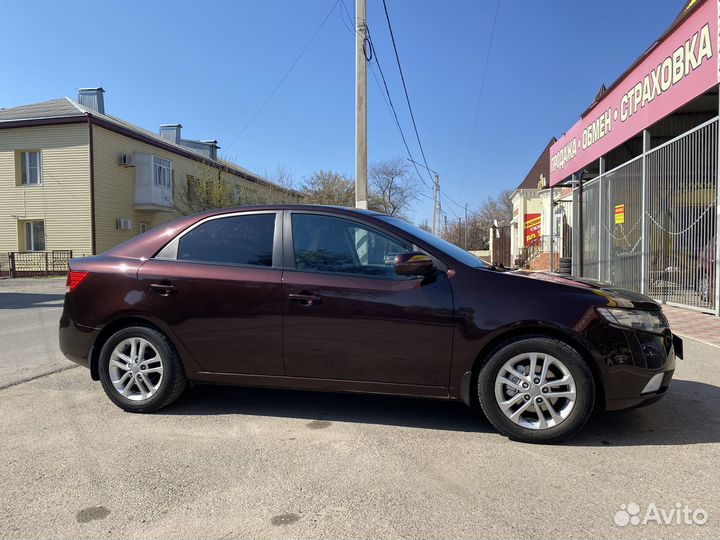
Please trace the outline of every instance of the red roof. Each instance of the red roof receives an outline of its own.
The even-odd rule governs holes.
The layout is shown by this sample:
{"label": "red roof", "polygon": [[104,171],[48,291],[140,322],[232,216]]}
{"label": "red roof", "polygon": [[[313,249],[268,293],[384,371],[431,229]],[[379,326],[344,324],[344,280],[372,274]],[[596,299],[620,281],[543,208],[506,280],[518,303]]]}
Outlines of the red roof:
{"label": "red roof", "polygon": [[538,183],[541,179],[541,175],[544,175],[545,181],[549,183],[550,173],[550,147],[556,142],[556,138],[552,137],[534,164],[525,178],[516,189],[538,189]]}

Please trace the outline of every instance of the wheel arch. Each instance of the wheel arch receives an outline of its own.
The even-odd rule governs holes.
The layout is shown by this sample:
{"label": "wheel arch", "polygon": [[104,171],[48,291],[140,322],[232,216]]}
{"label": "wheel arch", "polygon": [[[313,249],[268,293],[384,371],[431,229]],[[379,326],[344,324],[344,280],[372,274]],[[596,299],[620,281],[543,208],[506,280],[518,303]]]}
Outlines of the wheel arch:
{"label": "wheel arch", "polygon": [[580,340],[568,333],[552,327],[525,326],[509,329],[496,335],[485,344],[476,357],[471,370],[463,374],[461,393],[461,398],[466,405],[473,406],[478,404],[477,392],[473,392],[473,387],[480,371],[489,359],[492,352],[505,342],[515,339],[541,337],[556,339],[565,343],[577,351],[587,364],[592,374],[596,400],[595,408],[600,410],[604,409],[605,391],[602,374],[587,346]]}
{"label": "wheel arch", "polygon": [[[149,319],[138,315],[125,315],[112,321],[104,326],[98,335],[92,348],[90,355],[90,369],[91,379],[95,381],[99,381],[99,358],[102,348],[107,340],[114,334],[121,329],[133,326],[140,326],[150,328],[159,332],[166,336],[177,352],[179,350],[173,336],[163,328]],[[184,370],[184,361],[181,364]]]}

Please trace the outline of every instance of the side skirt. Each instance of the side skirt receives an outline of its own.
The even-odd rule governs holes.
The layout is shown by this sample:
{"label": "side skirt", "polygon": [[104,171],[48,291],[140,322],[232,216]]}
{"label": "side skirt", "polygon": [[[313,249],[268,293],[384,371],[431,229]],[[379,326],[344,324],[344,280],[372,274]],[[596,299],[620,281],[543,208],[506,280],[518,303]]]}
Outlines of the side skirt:
{"label": "side skirt", "polygon": [[256,387],[313,390],[317,391],[396,395],[440,399],[451,399],[448,388],[444,387],[363,381],[357,381],[281,376],[195,372],[188,376],[192,381],[199,382]]}

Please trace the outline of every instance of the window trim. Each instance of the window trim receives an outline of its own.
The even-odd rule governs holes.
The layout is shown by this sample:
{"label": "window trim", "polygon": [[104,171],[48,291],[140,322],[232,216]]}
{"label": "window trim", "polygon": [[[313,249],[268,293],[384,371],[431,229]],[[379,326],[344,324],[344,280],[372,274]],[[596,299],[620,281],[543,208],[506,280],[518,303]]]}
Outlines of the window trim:
{"label": "window trim", "polygon": [[[47,252],[45,224],[45,220],[39,219],[31,219],[29,220],[22,220],[25,246],[24,247],[24,252],[37,253]],[[42,223],[43,232],[42,233],[42,238],[44,249],[40,250],[34,249],[35,231],[34,233],[33,226],[34,223]]]}
{"label": "window trim", "polygon": [[[171,190],[173,189],[173,161],[154,154],[151,154],[153,185],[155,187],[159,187]],[[169,185],[157,182],[155,177],[156,167],[159,167],[163,170],[167,170],[167,180]],[[156,165],[156,160],[160,161],[160,165]],[[165,166],[165,161],[170,165]]]}
{"label": "window trim", "polygon": [[[283,232],[284,210],[258,210],[256,211],[247,211],[233,212],[209,216],[191,225],[172,239],[153,255],[152,259],[163,261],[169,261],[186,264],[198,264],[214,266],[275,270],[283,268],[283,255],[282,251],[283,241]],[[177,258],[177,254],[179,243],[183,236],[189,233],[197,227],[212,220],[241,216],[260,215],[264,214],[275,214],[272,255],[272,262],[271,266],[266,266],[231,263],[222,263],[182,260]]]}
{"label": "window trim", "polygon": [[[18,167],[19,165],[18,185],[24,187],[35,187],[43,185],[42,172],[43,172],[42,155],[42,150],[18,150]],[[38,171],[37,178],[38,182],[23,182],[23,172],[27,178],[30,179],[30,162],[28,158],[25,159],[25,167],[23,167],[23,155],[37,154],[38,158],[37,171]]]}
{"label": "window trim", "polygon": [[[380,275],[374,275],[350,272],[336,272],[332,271],[299,269],[296,263],[293,234],[292,217],[295,214],[313,215],[345,220],[357,223],[381,235],[387,236],[393,241],[402,244],[410,244],[413,250],[418,250],[427,253],[427,251],[419,246],[414,242],[403,238],[389,231],[351,215],[337,214],[330,212],[323,212],[315,210],[291,210],[286,212],[284,227],[284,259],[289,263],[284,266],[285,270],[303,273],[328,275],[370,279],[379,279],[387,281],[401,281],[423,279],[422,276]],[[437,263],[437,258],[428,253],[433,259]]]}

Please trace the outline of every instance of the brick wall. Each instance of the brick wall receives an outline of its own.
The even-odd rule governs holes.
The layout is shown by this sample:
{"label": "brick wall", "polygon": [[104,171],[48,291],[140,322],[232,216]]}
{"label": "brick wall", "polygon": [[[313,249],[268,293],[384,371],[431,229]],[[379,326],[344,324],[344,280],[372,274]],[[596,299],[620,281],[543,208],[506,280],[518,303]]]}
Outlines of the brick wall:
{"label": "brick wall", "polygon": [[[550,271],[551,255],[549,252],[544,252],[535,257],[529,264],[529,269],[535,271]],[[554,257],[555,266],[556,271],[559,267],[560,254],[555,252]]]}

